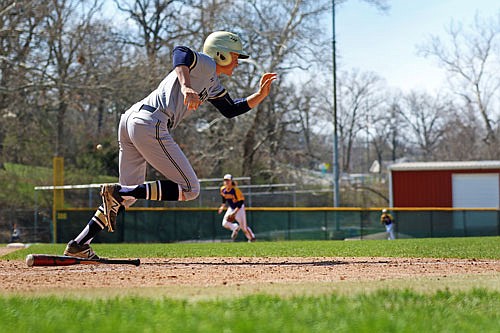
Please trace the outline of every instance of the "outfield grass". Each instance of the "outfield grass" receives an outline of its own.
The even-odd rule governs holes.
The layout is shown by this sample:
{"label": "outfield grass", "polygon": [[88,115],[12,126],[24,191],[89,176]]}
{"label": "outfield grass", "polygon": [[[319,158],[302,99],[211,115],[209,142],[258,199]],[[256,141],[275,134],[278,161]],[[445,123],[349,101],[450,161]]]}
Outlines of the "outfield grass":
{"label": "outfield grass", "polygon": [[[408,239],[393,241],[382,240],[362,241],[294,241],[246,243],[242,242],[232,243],[186,243],[164,244],[92,244],[93,248],[100,256],[111,257],[169,258],[192,257],[391,257],[456,258],[500,259],[500,237],[468,237],[462,238]],[[28,248],[12,253],[0,258],[13,260],[18,259],[24,259],[26,255],[31,253],[62,254],[65,244],[34,244]]]}
{"label": "outfield grass", "polygon": [[78,331],[107,332],[379,332],[497,332],[500,325],[498,310],[500,306],[500,293],[478,290],[462,293],[438,292],[430,296],[417,294],[411,291],[394,292],[388,290],[370,294],[351,297],[332,295],[317,297],[296,297],[289,299],[260,295],[256,295],[228,300],[203,301],[193,303],[168,299],[152,299],[129,297],[103,300],[65,299],[47,297],[30,299],[17,297],[0,298],[0,328],[2,332],[53,332]]}

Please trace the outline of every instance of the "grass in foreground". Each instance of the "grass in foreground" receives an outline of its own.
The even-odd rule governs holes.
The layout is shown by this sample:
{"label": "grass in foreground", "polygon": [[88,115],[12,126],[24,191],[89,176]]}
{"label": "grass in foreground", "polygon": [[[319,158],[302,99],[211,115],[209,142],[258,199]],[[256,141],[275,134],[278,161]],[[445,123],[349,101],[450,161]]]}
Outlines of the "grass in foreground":
{"label": "grass in foreground", "polygon": [[500,305],[500,293],[482,290],[456,293],[441,291],[431,295],[422,295],[409,291],[392,291],[384,290],[369,295],[343,296],[332,295],[317,297],[297,297],[285,299],[272,296],[256,295],[229,300],[202,301],[193,303],[163,298],[157,299],[126,297],[102,300],[62,299],[51,297],[40,298],[0,297],[0,331],[5,332],[23,332],[27,331],[46,332],[66,331],[70,328],[75,331],[114,332],[333,332],[496,332],[500,324],[498,309]]}
{"label": "grass in foreground", "polygon": [[[246,243],[242,242],[232,243],[186,243],[164,244],[92,244],[93,248],[102,257],[138,257],[142,258],[165,257],[169,258],[182,257],[411,257],[500,259],[500,237],[468,237],[462,238],[408,239],[392,241],[383,240],[361,241],[294,241]],[[11,253],[0,258],[12,260],[24,259],[26,255],[31,253],[62,254],[65,244],[35,244],[28,248]]]}

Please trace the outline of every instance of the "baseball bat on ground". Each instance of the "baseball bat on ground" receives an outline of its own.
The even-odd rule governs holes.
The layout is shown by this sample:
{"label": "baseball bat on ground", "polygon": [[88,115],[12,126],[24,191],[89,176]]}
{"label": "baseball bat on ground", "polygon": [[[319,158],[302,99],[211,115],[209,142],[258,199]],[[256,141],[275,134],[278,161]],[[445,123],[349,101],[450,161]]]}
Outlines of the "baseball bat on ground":
{"label": "baseball bat on ground", "polygon": [[140,259],[111,259],[105,258],[93,259],[89,259],[79,258],[68,256],[49,255],[43,254],[29,254],[26,258],[26,263],[29,267],[38,266],[64,266],[82,264],[128,264],[138,266],[140,265]]}

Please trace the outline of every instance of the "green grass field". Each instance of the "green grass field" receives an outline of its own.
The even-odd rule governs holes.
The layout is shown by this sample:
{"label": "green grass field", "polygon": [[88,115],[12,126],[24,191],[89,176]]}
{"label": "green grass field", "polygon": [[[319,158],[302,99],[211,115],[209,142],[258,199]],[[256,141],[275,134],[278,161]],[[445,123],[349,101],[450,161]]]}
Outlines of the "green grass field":
{"label": "green grass field", "polygon": [[394,292],[387,290],[368,295],[359,294],[352,297],[330,295],[318,297],[296,297],[289,299],[260,295],[255,295],[227,300],[204,301],[192,303],[178,300],[138,298],[119,298],[103,300],[61,300],[53,297],[28,299],[24,298],[0,298],[0,326],[3,332],[64,332],[68,331],[101,332],[498,332],[500,321],[498,314],[500,293],[477,290],[465,293],[439,292],[433,295],[420,295],[410,291]]}
{"label": "green grass field", "polygon": [[[172,298],[155,295],[96,297],[74,297],[5,295],[0,297],[0,332],[61,332],[70,330],[100,332],[497,332],[500,325],[500,310],[499,273],[491,278],[480,288],[472,287],[465,290],[448,289],[444,284],[442,289],[424,293],[413,287],[414,281],[392,281],[372,292],[363,292],[355,289],[356,282],[339,285],[343,292],[331,291],[315,296],[294,295],[286,297],[261,293],[232,296],[227,294],[209,299]],[[339,241],[235,243],[179,244],[94,244],[94,248],[101,256],[150,258],[157,257],[226,257],[230,256],[263,257],[415,257],[500,259],[500,237],[476,238],[420,239],[390,241],[359,241],[345,242]],[[38,244],[0,258],[6,260],[22,260],[29,253],[48,253],[61,254],[64,244]],[[494,289],[487,286],[494,283],[498,284]],[[326,287],[312,284],[311,288]]]}
{"label": "green grass field", "polygon": [[[188,257],[328,257],[389,257],[454,258],[500,259],[500,237],[471,237],[465,238],[408,239],[393,241],[380,240],[366,241],[299,241],[247,243],[243,242],[231,243],[185,243],[163,244],[92,244],[93,249],[102,256],[107,257],[173,258]],[[2,259],[24,259],[27,254],[32,253],[61,254],[66,244],[34,244],[28,248],[6,255]]]}

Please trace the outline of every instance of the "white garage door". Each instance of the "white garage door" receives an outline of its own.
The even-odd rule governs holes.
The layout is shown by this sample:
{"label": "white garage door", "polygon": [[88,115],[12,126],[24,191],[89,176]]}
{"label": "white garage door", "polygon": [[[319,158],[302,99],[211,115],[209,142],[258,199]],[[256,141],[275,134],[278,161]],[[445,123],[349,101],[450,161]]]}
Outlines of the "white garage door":
{"label": "white garage door", "polygon": [[500,207],[500,201],[499,188],[500,184],[499,179],[499,174],[452,174],[453,207],[474,208],[496,208]]}

